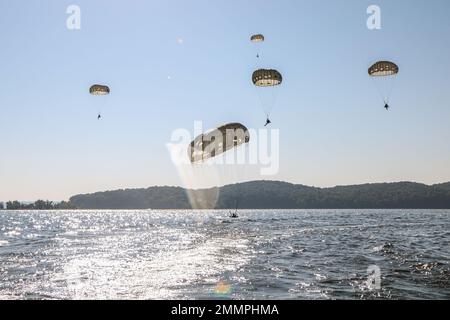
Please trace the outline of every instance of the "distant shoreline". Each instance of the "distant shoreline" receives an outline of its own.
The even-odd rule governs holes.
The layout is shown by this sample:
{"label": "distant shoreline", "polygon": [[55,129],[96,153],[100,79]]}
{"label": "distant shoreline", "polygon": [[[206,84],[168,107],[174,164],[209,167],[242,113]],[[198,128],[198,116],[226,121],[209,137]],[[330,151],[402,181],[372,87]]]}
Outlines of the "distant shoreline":
{"label": "distant shoreline", "polygon": [[431,185],[409,182],[366,184],[361,185],[341,186],[330,188],[319,188],[277,181],[255,181],[208,189],[192,190],[176,187],[152,187],[145,189],[131,189],[110,191],[72,196],[69,201],[55,202],[39,200],[33,203],[23,203],[16,201],[6,203],[8,210],[180,210],[191,210],[196,209],[219,210],[239,209],[244,210],[338,210],[402,210],[421,209],[426,210],[439,209],[450,210],[450,182],[435,185]]}

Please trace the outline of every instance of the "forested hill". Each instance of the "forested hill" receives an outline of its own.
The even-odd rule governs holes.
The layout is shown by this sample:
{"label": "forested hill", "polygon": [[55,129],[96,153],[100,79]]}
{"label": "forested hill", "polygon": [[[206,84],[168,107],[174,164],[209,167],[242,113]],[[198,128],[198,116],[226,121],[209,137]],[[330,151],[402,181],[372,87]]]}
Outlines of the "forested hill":
{"label": "forested hill", "polygon": [[256,181],[215,188],[200,190],[188,190],[178,187],[153,187],[146,189],[135,189],[111,191],[75,196],[70,199],[70,205],[80,209],[188,209],[195,208],[212,209],[225,209],[234,208],[237,202],[239,209],[402,209],[450,209],[450,183],[429,186],[424,184],[408,182],[339,186],[331,188],[318,188],[273,181]]}

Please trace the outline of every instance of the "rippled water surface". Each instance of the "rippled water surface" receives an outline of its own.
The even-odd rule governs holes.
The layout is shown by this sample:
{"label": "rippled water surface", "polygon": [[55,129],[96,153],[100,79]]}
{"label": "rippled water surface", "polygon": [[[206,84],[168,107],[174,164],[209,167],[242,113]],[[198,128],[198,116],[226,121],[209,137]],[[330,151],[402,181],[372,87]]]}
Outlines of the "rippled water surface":
{"label": "rippled water surface", "polygon": [[[229,219],[226,211],[106,211],[0,212],[0,299],[290,299],[450,299],[450,211],[303,210],[299,211],[241,211],[239,219]],[[377,270],[380,270],[381,286],[377,287]]]}

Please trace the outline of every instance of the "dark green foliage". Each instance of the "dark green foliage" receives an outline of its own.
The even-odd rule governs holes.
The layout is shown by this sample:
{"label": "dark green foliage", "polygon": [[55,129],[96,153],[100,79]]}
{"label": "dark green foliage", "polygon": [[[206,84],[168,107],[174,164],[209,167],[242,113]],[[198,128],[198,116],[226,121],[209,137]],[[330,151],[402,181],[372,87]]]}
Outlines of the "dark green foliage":
{"label": "dark green foliage", "polygon": [[[237,200],[241,209],[396,209],[450,209],[450,183],[446,184],[430,186],[422,184],[408,182],[360,185],[354,186],[340,186],[332,188],[317,188],[272,181],[257,181],[221,187],[216,205],[209,205],[218,209],[234,209]],[[154,187],[147,189],[122,190],[75,196],[70,199],[70,203],[75,207],[82,209],[187,209],[192,208],[185,189],[174,187]],[[199,191],[189,191],[195,195],[216,194],[215,189]]]}
{"label": "dark green foliage", "polygon": [[66,210],[77,209],[74,205],[69,202],[64,201],[59,203],[55,203],[50,201],[39,200],[33,203],[22,203],[18,201],[10,201],[6,203],[6,208],[9,210]]}
{"label": "dark green foliage", "polygon": [[78,195],[71,198],[70,203],[81,209],[147,209],[151,208],[160,209],[189,209],[190,207],[187,195],[184,189],[177,187],[153,187],[146,189],[132,189],[112,191],[95,193],[90,195]]}

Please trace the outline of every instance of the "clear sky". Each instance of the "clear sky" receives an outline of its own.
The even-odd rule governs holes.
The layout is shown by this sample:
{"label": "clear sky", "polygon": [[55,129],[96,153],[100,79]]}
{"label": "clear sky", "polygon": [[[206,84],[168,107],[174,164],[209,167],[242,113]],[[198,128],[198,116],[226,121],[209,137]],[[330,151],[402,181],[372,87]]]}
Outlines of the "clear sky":
{"label": "clear sky", "polygon": [[[0,200],[66,199],[73,194],[112,189],[183,184],[166,148],[174,129],[180,128],[193,129],[194,120],[202,120],[207,128],[227,122],[239,121],[251,128],[260,128],[264,122],[259,100],[250,80],[255,64],[255,51],[249,40],[251,34],[262,33],[267,37],[263,49],[265,65],[282,71],[284,80],[272,118],[274,128],[280,130],[280,172],[274,177],[253,176],[249,179],[276,179],[317,186],[408,180],[429,183],[450,181],[450,2],[446,0],[385,0],[302,1],[298,0],[154,0],[150,1],[48,0],[0,0]],[[392,109],[386,112],[367,73],[370,64],[383,58],[399,63],[400,71],[391,103]],[[113,89],[102,110],[103,120],[96,121],[97,108],[87,89],[94,83],[106,83]],[[381,6],[382,30],[371,31],[366,27],[367,7],[372,4]],[[66,9],[71,3],[81,7],[81,30],[71,31],[66,28]]]}

